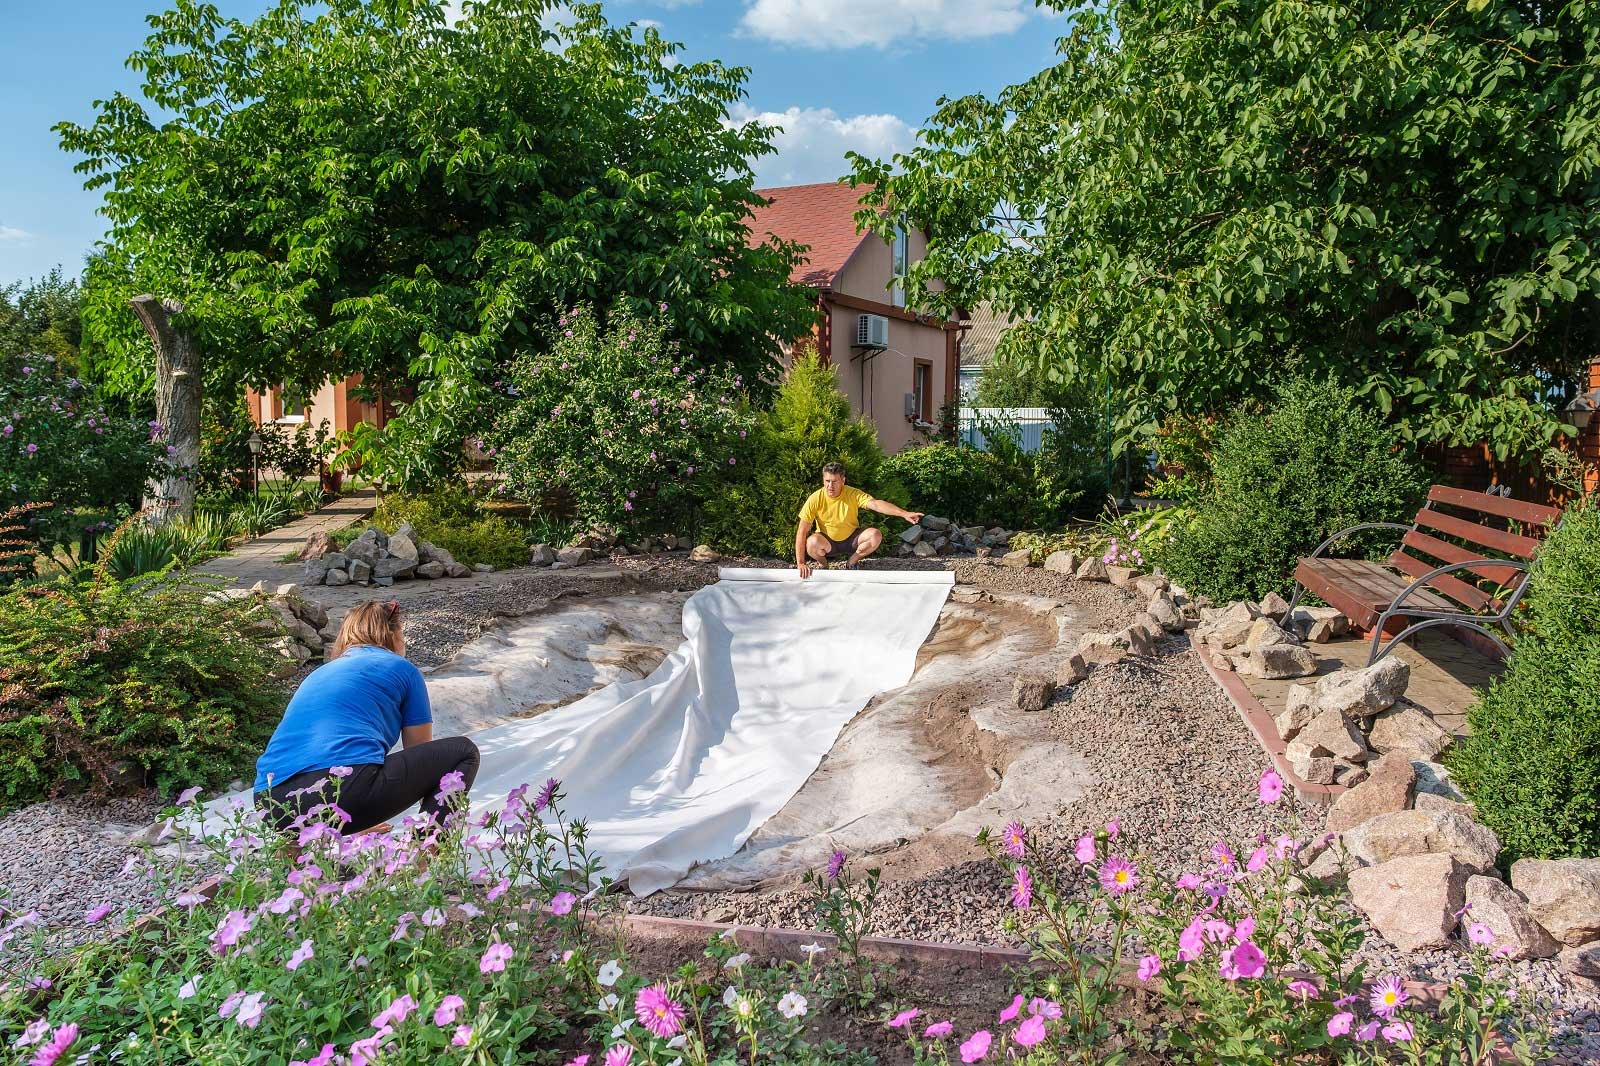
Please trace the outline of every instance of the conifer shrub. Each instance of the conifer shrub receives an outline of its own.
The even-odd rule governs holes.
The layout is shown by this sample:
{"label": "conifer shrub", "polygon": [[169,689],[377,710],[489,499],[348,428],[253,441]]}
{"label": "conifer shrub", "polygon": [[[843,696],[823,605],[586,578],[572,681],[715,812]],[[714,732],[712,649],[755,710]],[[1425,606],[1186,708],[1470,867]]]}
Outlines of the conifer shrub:
{"label": "conifer shrub", "polygon": [[1507,864],[1520,857],[1600,856],[1600,594],[1600,508],[1591,496],[1568,509],[1560,526],[1551,533],[1532,564],[1525,621],[1505,672],[1484,691],[1468,713],[1469,735],[1458,742],[1447,760],[1458,782],[1474,801],[1480,818],[1500,836]]}
{"label": "conifer shrub", "polygon": [[17,586],[0,595],[0,752],[0,808],[27,803],[75,787],[102,794],[145,782],[164,789],[224,779],[245,770],[264,745],[284,706],[286,694],[270,673],[281,661],[267,645],[279,632],[265,605],[257,599],[221,599],[212,588],[178,576],[117,581],[102,564],[86,579]]}
{"label": "conifer shrub", "polygon": [[[1147,547],[1177,583],[1217,600],[1258,599],[1269,592],[1289,593],[1296,562],[1333,533],[1361,523],[1409,520],[1428,487],[1424,471],[1396,432],[1350,390],[1328,382],[1300,379],[1288,382],[1264,411],[1241,409],[1229,421],[1211,458],[1213,480],[1192,521],[1175,527],[1166,543]],[[1359,534],[1335,546],[1335,553],[1346,557],[1379,554],[1393,547],[1398,537],[1381,532]]]}
{"label": "conifer shrub", "polygon": [[[839,461],[845,465],[847,484],[904,506],[907,492],[889,473],[873,423],[852,415],[848,398],[839,390],[835,374],[812,353],[799,356],[782,381],[772,409],[759,417],[752,438],[751,457],[739,473],[728,476],[705,504],[704,535],[709,542],[725,550],[784,558],[792,557],[798,513],[807,496],[821,486],[821,469],[826,462]],[[861,525],[883,526],[884,517],[862,510]]]}

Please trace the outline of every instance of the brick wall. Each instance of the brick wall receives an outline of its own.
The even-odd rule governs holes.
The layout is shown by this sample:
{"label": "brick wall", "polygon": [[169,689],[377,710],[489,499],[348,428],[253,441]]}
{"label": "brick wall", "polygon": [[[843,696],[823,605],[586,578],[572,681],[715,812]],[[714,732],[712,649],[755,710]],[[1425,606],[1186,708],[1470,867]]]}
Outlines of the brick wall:
{"label": "brick wall", "polygon": [[[1578,440],[1576,447],[1579,456],[1590,468],[1586,483],[1590,492],[1600,491],[1600,412],[1597,412]],[[1589,362],[1587,388],[1593,390],[1600,390],[1600,357]]]}

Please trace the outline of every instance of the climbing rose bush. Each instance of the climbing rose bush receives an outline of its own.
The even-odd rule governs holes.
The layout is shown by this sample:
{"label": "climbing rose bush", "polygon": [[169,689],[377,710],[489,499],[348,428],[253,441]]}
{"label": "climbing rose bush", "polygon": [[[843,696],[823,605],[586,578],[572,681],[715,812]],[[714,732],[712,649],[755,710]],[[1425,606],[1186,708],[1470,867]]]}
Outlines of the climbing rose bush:
{"label": "climbing rose bush", "polygon": [[666,339],[665,321],[615,313],[602,327],[591,308],[580,307],[561,316],[539,349],[514,361],[501,385],[506,404],[485,441],[509,492],[534,500],[559,487],[572,495],[580,520],[651,532],[686,531],[716,480],[745,461],[755,420],[746,403],[745,380],[732,370]]}

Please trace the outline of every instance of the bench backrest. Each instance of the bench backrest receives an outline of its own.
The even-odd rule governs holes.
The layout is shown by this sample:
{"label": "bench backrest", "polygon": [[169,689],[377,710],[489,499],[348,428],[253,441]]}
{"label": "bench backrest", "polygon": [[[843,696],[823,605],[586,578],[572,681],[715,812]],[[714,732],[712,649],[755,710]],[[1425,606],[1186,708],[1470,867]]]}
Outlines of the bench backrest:
{"label": "bench backrest", "polygon": [[[1561,512],[1555,508],[1437,484],[1429,490],[1427,501],[1388,564],[1417,579],[1439,566],[1488,558],[1531,560],[1545,536],[1558,523]],[[1428,587],[1474,613],[1495,609],[1526,580],[1526,572],[1487,562],[1430,579]]]}

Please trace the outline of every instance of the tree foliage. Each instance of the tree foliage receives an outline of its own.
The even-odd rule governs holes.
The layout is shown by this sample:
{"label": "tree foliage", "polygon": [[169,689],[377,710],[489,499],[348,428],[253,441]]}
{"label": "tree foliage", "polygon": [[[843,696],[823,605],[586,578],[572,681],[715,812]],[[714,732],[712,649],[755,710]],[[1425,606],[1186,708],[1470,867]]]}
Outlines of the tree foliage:
{"label": "tree foliage", "polygon": [[1025,321],[1013,330],[1018,347],[1063,380],[1111,383],[1125,436],[1172,410],[1216,414],[1299,373],[1350,384],[1412,442],[1491,443],[1501,457],[1543,445],[1562,429],[1554,415],[1582,360],[1600,344],[1596,238],[1600,211],[1600,11],[1593,2],[1437,4],[1263,0],[1119,0],[1093,5],[1054,0],[1072,18],[1055,65],[991,98],[944,100],[910,153],[885,162],[855,158],[855,180],[873,183],[859,218],[882,230],[886,203],[930,228],[928,255],[911,269],[910,287],[918,303],[945,311],[982,301]]}
{"label": "tree foliage", "polygon": [[530,339],[532,322],[579,303],[638,311],[667,302],[675,338],[757,380],[772,370],[777,341],[802,333],[811,313],[808,294],[788,282],[795,246],[747,244],[753,159],[770,150],[771,127],[728,121],[747,72],[713,61],[676,63],[677,47],[649,28],[609,25],[597,4],[572,6],[571,23],[553,31],[550,0],[467,2],[463,19],[448,26],[444,0],[279,0],[254,22],[225,18],[210,3],[176,0],[128,64],[143,76],[144,103],[120,92],[101,102],[91,125],[60,124],[62,146],[80,155],[89,188],[103,189],[110,232],[88,275],[87,325],[115,357],[115,382],[133,391],[148,384],[150,351],[125,302],[142,291],[180,300],[209,360],[208,388],[287,383],[310,390],[348,373],[404,402],[380,441],[398,452],[389,480],[416,481],[456,459],[497,365]]}
{"label": "tree foliage", "polygon": [[41,278],[0,286],[0,356],[52,356],[63,370],[87,377],[80,361],[80,349],[83,344],[82,311],[82,293],[77,280],[66,278],[57,266]]}

